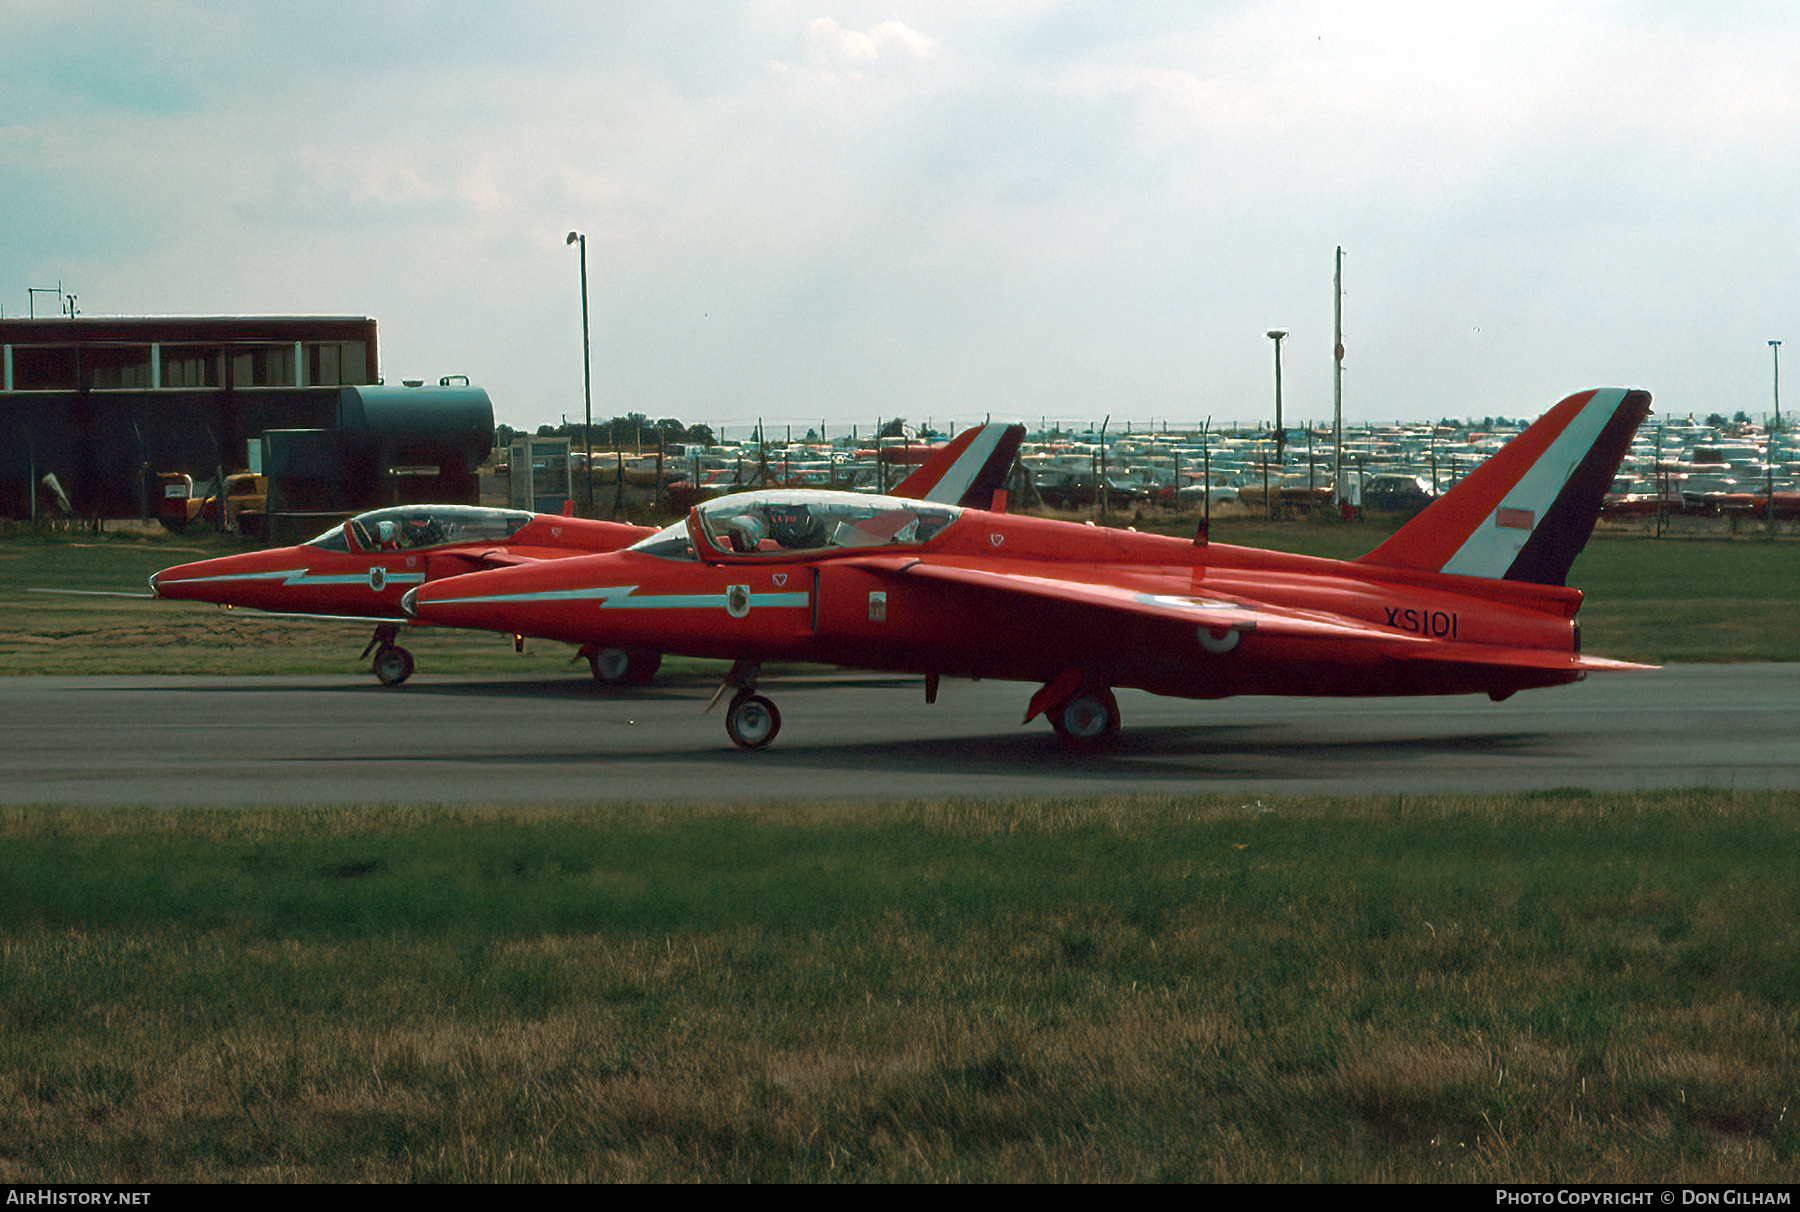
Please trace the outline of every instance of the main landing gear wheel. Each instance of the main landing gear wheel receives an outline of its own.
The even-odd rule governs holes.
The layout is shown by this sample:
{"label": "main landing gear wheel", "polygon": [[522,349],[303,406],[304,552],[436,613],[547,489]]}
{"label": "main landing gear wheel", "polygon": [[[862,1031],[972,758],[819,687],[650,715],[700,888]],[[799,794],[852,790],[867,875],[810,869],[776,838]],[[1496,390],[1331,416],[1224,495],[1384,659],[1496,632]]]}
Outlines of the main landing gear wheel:
{"label": "main landing gear wheel", "polygon": [[738,747],[751,751],[766,747],[779,732],[781,721],[779,712],[769,699],[746,691],[742,691],[732,698],[726,714],[726,728],[729,736]]}
{"label": "main landing gear wheel", "polygon": [[1082,691],[1056,705],[1047,714],[1058,740],[1068,748],[1086,751],[1103,749],[1112,743],[1120,729],[1120,713],[1116,699],[1109,689]]}
{"label": "main landing gear wheel", "polygon": [[414,669],[414,661],[409,651],[396,645],[383,645],[375,653],[372,669],[379,682],[388,686],[399,685],[410,677]]}
{"label": "main landing gear wheel", "polygon": [[625,683],[640,685],[649,684],[660,666],[661,654],[638,649],[616,648],[600,648],[587,652],[591,671],[595,681],[602,684]]}

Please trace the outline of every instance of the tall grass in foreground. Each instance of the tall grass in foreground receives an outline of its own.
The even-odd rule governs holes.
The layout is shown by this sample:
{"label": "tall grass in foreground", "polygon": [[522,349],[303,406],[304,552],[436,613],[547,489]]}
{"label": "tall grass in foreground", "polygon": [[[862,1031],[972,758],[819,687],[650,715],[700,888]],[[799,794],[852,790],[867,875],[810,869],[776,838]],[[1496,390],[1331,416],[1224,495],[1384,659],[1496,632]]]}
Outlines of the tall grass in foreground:
{"label": "tall grass in foreground", "polygon": [[1232,801],[1209,799],[902,803],[885,806],[441,810],[380,808],[163,812],[6,810],[0,820],[0,1181],[365,1180],[1188,1180],[1789,1181],[1800,1161],[1800,796],[1693,792],[1604,796],[1574,791],[1507,799]]}

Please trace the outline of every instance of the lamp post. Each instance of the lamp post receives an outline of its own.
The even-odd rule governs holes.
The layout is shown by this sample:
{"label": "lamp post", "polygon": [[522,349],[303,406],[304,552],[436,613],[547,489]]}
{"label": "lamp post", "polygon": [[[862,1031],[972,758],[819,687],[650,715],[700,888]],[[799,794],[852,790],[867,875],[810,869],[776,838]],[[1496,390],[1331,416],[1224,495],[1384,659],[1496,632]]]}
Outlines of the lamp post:
{"label": "lamp post", "polygon": [[1287,330],[1269,330],[1266,335],[1274,342],[1275,360],[1275,438],[1278,463],[1285,465],[1285,432],[1282,419],[1281,341],[1289,334]]}
{"label": "lamp post", "polygon": [[1777,432],[1781,429],[1779,398],[1779,351],[1782,341],[1771,339],[1768,343],[1772,349],[1773,355],[1773,395],[1774,413],[1771,433]]}
{"label": "lamp post", "polygon": [[584,432],[586,483],[586,502],[590,517],[594,512],[592,467],[591,412],[591,359],[589,329],[589,308],[584,234],[571,230],[566,239],[566,244],[579,244],[583,342],[584,401]]}

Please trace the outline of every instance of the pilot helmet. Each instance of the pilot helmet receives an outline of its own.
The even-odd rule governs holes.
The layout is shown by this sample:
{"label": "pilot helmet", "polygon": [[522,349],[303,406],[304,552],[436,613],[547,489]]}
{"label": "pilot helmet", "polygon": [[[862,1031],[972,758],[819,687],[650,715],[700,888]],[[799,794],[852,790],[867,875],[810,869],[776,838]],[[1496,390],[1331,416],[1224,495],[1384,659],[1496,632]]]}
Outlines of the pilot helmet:
{"label": "pilot helmet", "polygon": [[753,552],[758,551],[765,532],[762,520],[753,514],[746,513],[733,518],[727,524],[727,530],[732,547],[736,552]]}

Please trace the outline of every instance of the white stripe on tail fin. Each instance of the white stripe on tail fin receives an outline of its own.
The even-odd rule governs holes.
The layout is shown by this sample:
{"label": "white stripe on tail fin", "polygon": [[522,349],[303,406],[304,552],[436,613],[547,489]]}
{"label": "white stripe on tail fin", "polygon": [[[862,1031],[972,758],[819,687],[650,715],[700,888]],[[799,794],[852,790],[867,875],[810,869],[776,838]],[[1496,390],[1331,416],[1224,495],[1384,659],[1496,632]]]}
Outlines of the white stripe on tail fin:
{"label": "white stripe on tail fin", "polygon": [[1553,408],[1360,561],[1368,564],[1563,586],[1572,563],[1590,537],[1603,496],[1650,405],[1648,392],[1608,387],[1571,395]]}
{"label": "white stripe on tail fin", "polygon": [[995,492],[1003,487],[1025,432],[1023,425],[990,423],[965,431],[905,479],[891,494],[899,497],[989,510]]}

